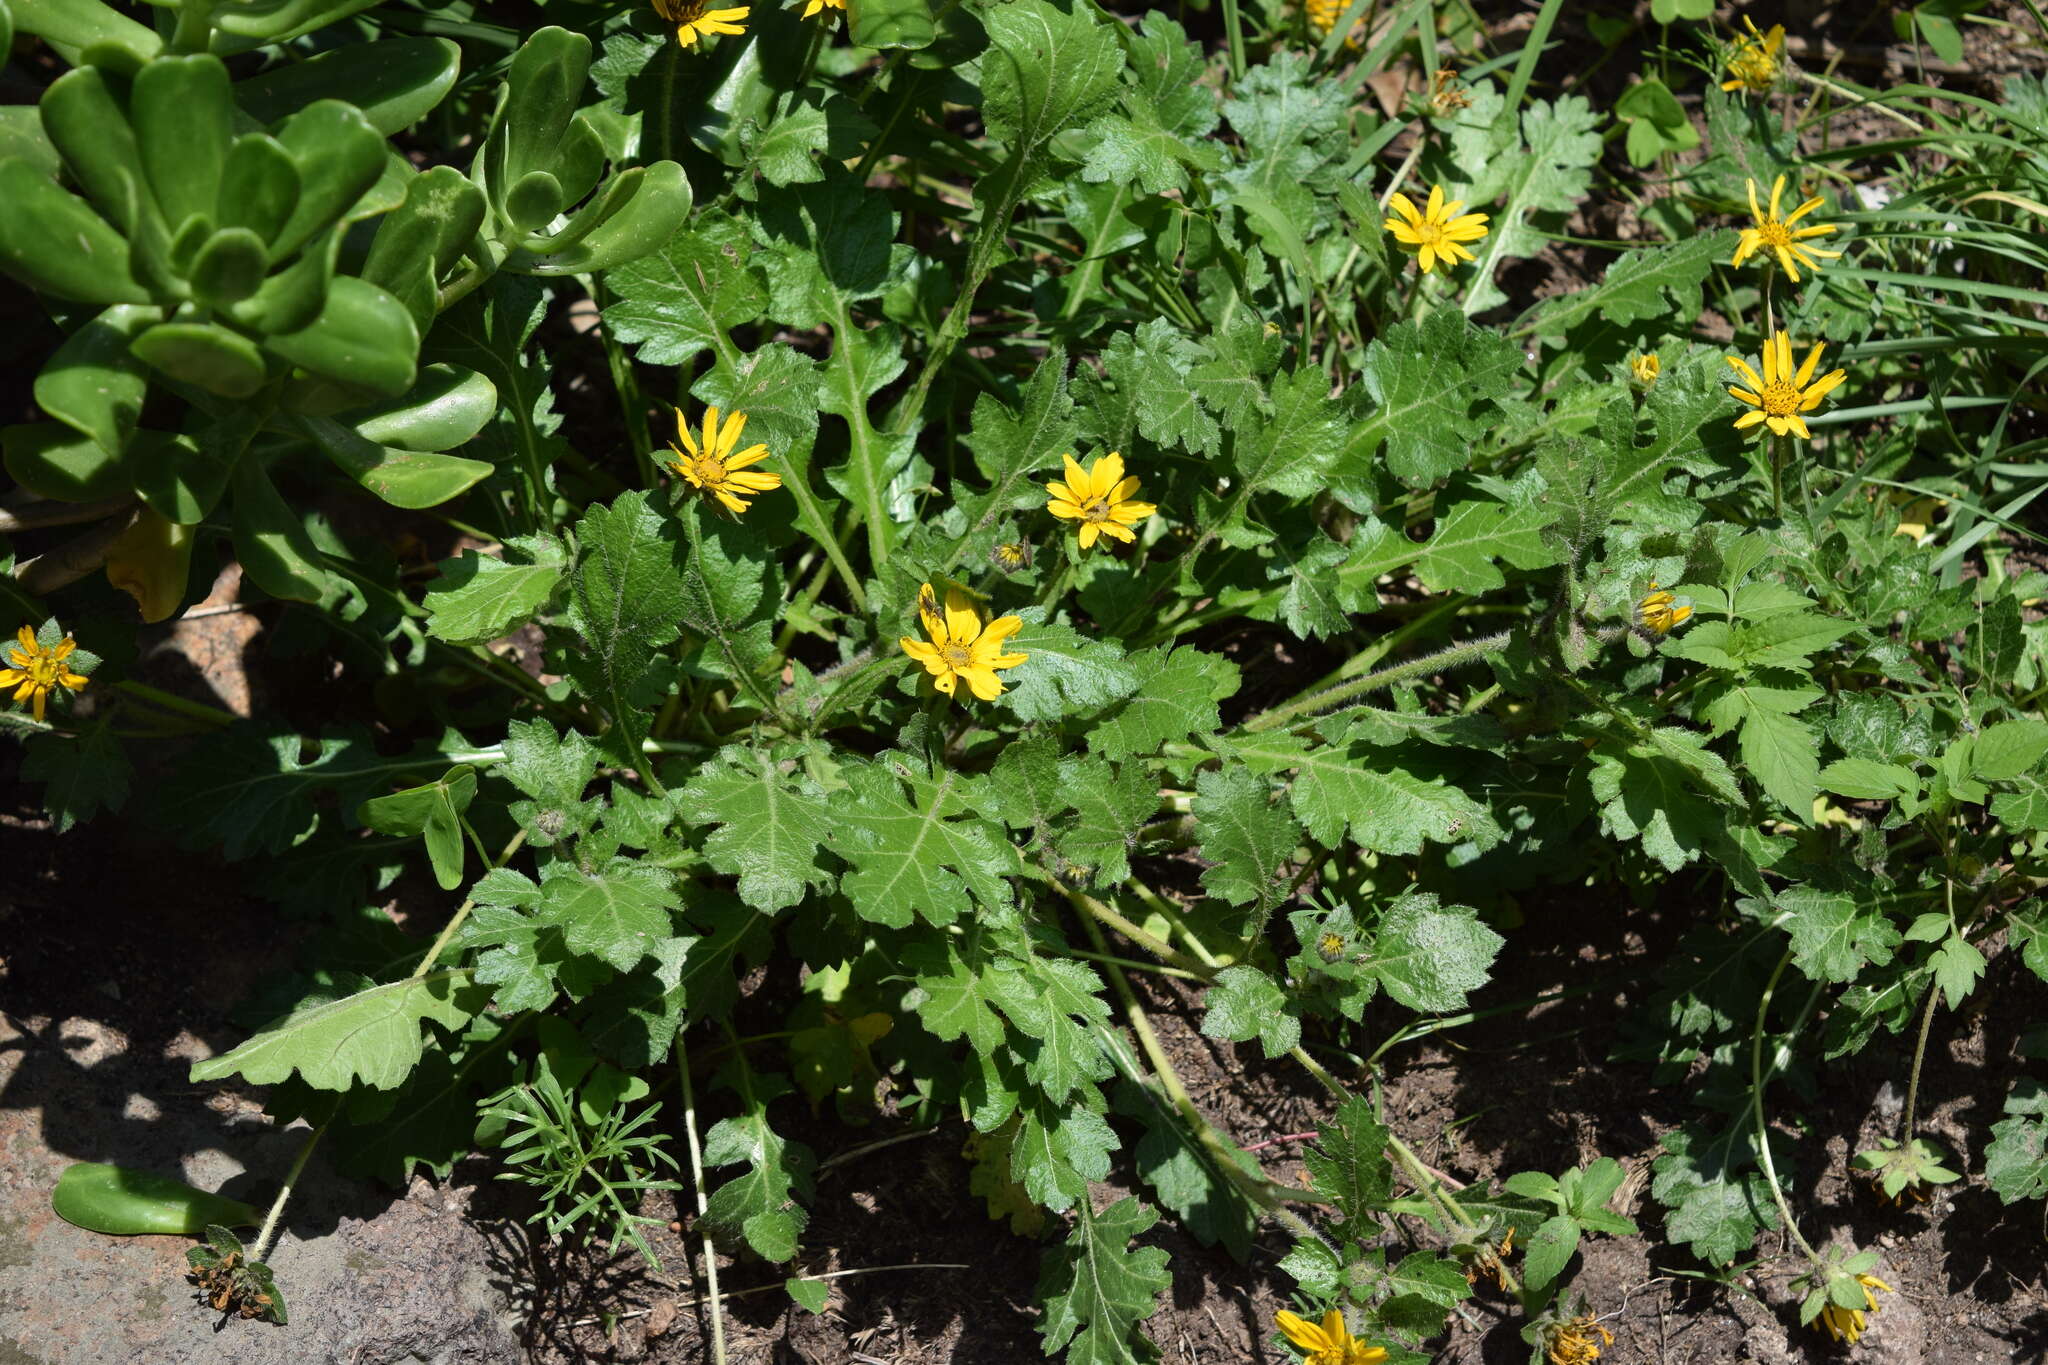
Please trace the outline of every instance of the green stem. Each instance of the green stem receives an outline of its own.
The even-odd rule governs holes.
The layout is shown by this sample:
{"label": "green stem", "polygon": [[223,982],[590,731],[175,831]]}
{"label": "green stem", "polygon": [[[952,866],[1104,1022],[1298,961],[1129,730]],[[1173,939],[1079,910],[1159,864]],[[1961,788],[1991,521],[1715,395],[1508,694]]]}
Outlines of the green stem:
{"label": "green stem", "polygon": [[1161,960],[1206,981],[1214,980],[1217,970],[1178,950],[1127,919],[1115,910],[1083,892],[1064,887],[1057,880],[1041,870],[1039,874],[1060,890],[1074,907],[1101,924],[1114,930]]}
{"label": "green stem", "polygon": [[[1224,1179],[1264,1213],[1280,1221],[1299,1238],[1329,1243],[1310,1223],[1285,1205],[1284,1198],[1316,1198],[1313,1192],[1290,1191],[1284,1197],[1276,1193],[1273,1183],[1262,1176],[1254,1177],[1239,1165],[1241,1150],[1222,1136],[1196,1107],[1121,969],[1111,964],[1108,974],[1123,1006],[1126,1018],[1167,1098]],[[1102,946],[1100,930],[1085,920],[1084,927],[1098,946]]]}
{"label": "green stem", "polygon": [[690,1073],[687,1045],[687,1028],[677,1031],[674,1047],[682,1091],[686,1139],[696,1196],[698,1229],[702,1235],[704,1261],[712,1328],[712,1358],[715,1365],[726,1365],[723,1319],[718,1277],[717,1257],[706,1220],[708,1207],[701,1147],[697,1131],[693,1084]]}
{"label": "green stem", "polygon": [[1060,950],[1064,955],[1114,966],[1126,971],[1142,971],[1201,983],[1205,979],[1191,971],[1156,963],[1146,963],[1105,953],[1067,947]]}
{"label": "green stem", "polygon": [[1386,668],[1306,697],[1299,698],[1266,711],[1246,722],[1241,729],[1248,735],[1278,728],[1299,715],[1325,712],[1354,698],[1409,679],[1474,662],[1505,649],[1512,638],[1512,631],[1480,637],[1437,653]]}
{"label": "green stem", "polygon": [[1237,0],[1223,0],[1223,10],[1228,53],[1228,60],[1233,83],[1244,80],[1246,72],[1241,16]]}
{"label": "green stem", "polygon": [[216,0],[185,0],[179,7],[172,34],[166,49],[171,53],[204,53],[209,46],[213,28],[212,21]]}
{"label": "green stem", "polygon": [[1939,982],[1930,981],[1912,1058],[1901,1133],[1902,1142],[1912,1142],[1916,1127],[1918,1092],[1924,1058],[1933,1019],[1940,996]]}
{"label": "green stem", "polygon": [[223,709],[185,699],[142,683],[130,680],[124,680],[115,684],[116,690],[138,698],[160,708],[202,721],[215,728],[233,724],[239,718]]}
{"label": "green stem", "polygon": [[[424,976],[438,959],[474,907],[475,902],[473,896],[463,902],[410,975],[409,979],[416,980]],[[526,842],[530,831],[522,827],[505,846],[492,866],[501,868]]]}
{"label": "green stem", "polygon": [[[657,481],[657,466],[652,454],[652,444],[644,405],[632,363],[612,334],[612,329],[601,321],[597,329],[604,348],[613,387],[620,401],[626,430],[642,484],[651,488]],[[588,278],[588,287],[601,318],[607,295],[601,276],[593,275]]]}
{"label": "green stem", "polygon": [[1331,1073],[1312,1058],[1301,1046],[1297,1045],[1288,1054],[1341,1103],[1352,1098],[1350,1093]]}
{"label": "green stem", "polygon": [[1230,965],[1234,959],[1220,958],[1212,954],[1187,923],[1178,908],[1134,875],[1126,880],[1126,885],[1148,909],[1166,919],[1174,932],[1202,964],[1213,972]]}
{"label": "green stem", "polygon": [[1822,1267],[1821,1259],[1799,1229],[1778,1180],[1768,1140],[1768,1129],[1764,1117],[1762,1051],[1766,1027],[1766,1017],[1778,982],[1793,956],[1789,948],[1781,957],[1763,991],[1752,1036],[1751,1063],[1751,1116],[1759,1163],[1787,1230],[1813,1265]]}
{"label": "green stem", "polygon": [[288,1201],[310,1158],[333,1118],[327,1119],[312,1129],[302,1144],[267,1215],[248,1258],[250,1262],[265,1262],[281,1229],[281,1219]]}

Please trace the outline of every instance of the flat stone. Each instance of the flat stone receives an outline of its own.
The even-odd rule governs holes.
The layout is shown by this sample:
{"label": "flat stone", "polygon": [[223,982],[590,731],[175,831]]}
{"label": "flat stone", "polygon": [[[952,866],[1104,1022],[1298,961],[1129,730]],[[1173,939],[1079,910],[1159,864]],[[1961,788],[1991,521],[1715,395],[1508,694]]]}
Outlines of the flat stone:
{"label": "flat stone", "polygon": [[185,1059],[138,1055],[119,1031],[93,1020],[0,1017],[0,1365],[176,1365],[233,1360],[238,1365],[304,1365],[308,1363],[481,1365],[520,1358],[513,1313],[491,1279],[498,1254],[485,1232],[467,1218],[468,1189],[418,1180],[401,1196],[334,1173],[315,1157],[287,1214],[287,1232],[269,1258],[291,1315],[287,1326],[232,1319],[223,1324],[185,1279],[187,1237],[108,1237],[73,1227],[54,1215],[48,1199],[60,1173],[75,1160],[111,1161],[163,1173],[264,1206],[305,1138],[303,1124],[281,1132],[246,1103],[185,1081]]}

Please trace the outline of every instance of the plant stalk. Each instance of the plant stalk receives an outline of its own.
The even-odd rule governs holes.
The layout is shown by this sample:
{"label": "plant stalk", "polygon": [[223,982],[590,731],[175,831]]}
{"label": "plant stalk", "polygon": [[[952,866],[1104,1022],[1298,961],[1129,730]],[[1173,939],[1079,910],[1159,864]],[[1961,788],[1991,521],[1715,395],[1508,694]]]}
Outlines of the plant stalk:
{"label": "plant stalk", "polygon": [[674,1044],[683,1098],[685,1131],[695,1191],[699,1232],[702,1238],[706,1279],[711,1320],[712,1358],[714,1365],[726,1365],[722,1306],[718,1279],[717,1254],[704,1220],[708,1209],[701,1146],[697,1131],[693,1084],[690,1075],[687,1046],[687,1029],[679,1029]]}

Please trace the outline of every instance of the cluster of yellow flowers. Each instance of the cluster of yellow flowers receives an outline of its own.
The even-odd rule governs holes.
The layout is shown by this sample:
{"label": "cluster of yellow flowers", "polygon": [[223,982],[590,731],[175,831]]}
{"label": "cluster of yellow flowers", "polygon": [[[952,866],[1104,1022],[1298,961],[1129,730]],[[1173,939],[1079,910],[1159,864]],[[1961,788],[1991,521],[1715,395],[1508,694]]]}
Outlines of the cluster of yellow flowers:
{"label": "cluster of yellow flowers", "polygon": [[[1789,333],[1781,328],[1764,339],[1761,376],[1743,357],[1731,355],[1725,358],[1749,387],[1729,386],[1729,394],[1753,409],[1736,420],[1738,430],[1765,424],[1774,436],[1811,439],[1803,414],[1815,411],[1828,393],[1847,377],[1841,368],[1817,379],[1813,377],[1824,346],[1816,342],[1795,370]],[[1787,217],[1778,216],[1786,179],[1781,175],[1774,181],[1767,210],[1759,205],[1755,180],[1747,181],[1749,201],[1755,223],[1742,231],[1731,265],[1739,266],[1768,247],[1771,255],[1761,257],[1768,268],[1775,263],[1793,284],[1800,281],[1799,265],[1816,272],[1824,259],[1836,259],[1841,254],[1802,243],[1836,231],[1833,225],[1812,224],[1796,229],[1791,225],[1824,202],[1817,196],[1807,199]]]}
{"label": "cluster of yellow flowers", "polygon": [[[933,586],[926,583],[919,594],[918,611],[929,641],[901,636],[901,649],[929,672],[938,691],[952,697],[963,680],[977,699],[993,700],[1005,690],[997,672],[1024,663],[1028,655],[1003,651],[1002,642],[1022,627],[1021,618],[1006,615],[985,623],[970,596],[949,585],[942,613]],[[677,415],[677,438],[665,467],[690,488],[737,516],[747,512],[756,496],[782,487],[781,475],[752,467],[770,456],[765,443],[736,449],[748,419],[744,412],[722,415],[717,407],[707,407],[699,436],[680,411]],[[1074,522],[1080,549],[1089,551],[1102,535],[1127,543],[1136,541],[1134,526],[1157,513],[1155,505],[1135,500],[1141,479],[1128,475],[1120,452],[1112,452],[1084,467],[1070,454],[1063,456],[1065,477],[1046,483],[1047,510],[1059,519]],[[997,561],[1012,571],[1029,562],[1028,549],[1018,544],[997,547]]]}
{"label": "cluster of yellow flowers", "polygon": [[[695,46],[705,37],[713,35],[742,35],[751,9],[749,5],[720,8],[710,8],[711,0],[651,0],[653,8],[664,21],[674,25],[678,42],[685,47]],[[808,19],[826,10],[846,11],[848,0],[809,0],[801,16]]]}

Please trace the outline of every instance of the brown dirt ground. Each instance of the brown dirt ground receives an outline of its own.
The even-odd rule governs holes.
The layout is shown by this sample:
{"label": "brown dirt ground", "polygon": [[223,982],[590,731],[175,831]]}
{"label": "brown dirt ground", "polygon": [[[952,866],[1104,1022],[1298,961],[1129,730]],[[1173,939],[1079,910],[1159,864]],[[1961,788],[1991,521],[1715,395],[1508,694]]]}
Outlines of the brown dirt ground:
{"label": "brown dirt ground", "polygon": [[[1706,1282],[1694,1257],[1665,1243],[1643,1187],[1660,1135],[1696,1114],[1682,1086],[1651,1090],[1646,1066],[1607,1060],[1655,962],[1691,912],[1558,897],[1530,900],[1497,980],[1474,1000],[1480,1009],[1592,985],[1588,994],[1538,1005],[1394,1050],[1382,1078],[1386,1119],[1433,1167],[1464,1183],[1615,1156],[1632,1170],[1619,1205],[1644,1223],[1644,1237],[1590,1241],[1570,1281],[1617,1336],[1604,1360],[1653,1362],[1820,1362],[1842,1355],[1795,1321],[1785,1287],[1795,1261],[1768,1239],[1760,1262],[1727,1289]],[[781,1102],[777,1121],[824,1158],[896,1137],[821,1176],[799,1266],[808,1275],[844,1271],[822,1317],[792,1307],[780,1288],[785,1267],[722,1261],[729,1357],[736,1365],[1040,1361],[1033,1296],[1041,1247],[1001,1229],[968,1194],[962,1124],[922,1133],[885,1119],[861,1131],[809,1117],[795,1100]],[[247,985],[288,958],[294,934],[202,860],[169,853],[105,826],[54,841],[19,801],[0,820],[0,848],[13,888],[0,909],[0,987],[10,1021],[85,1020],[128,1037],[138,1058],[169,1047],[225,1047],[240,1031],[226,1016]],[[1896,1289],[1853,1358],[1943,1365],[2035,1358],[2048,1333],[2040,1208],[2005,1209],[1973,1182],[1927,1205],[1894,1209],[1846,1174],[1846,1157],[1897,1122],[1904,1042],[1884,1038],[1861,1056],[1818,1072],[1820,1092],[1786,1178],[1808,1237],[1879,1248]],[[518,1199],[473,1161],[454,1177],[490,1242],[488,1276],[516,1308],[530,1360],[696,1362],[710,1359],[691,1240],[663,1230],[655,1240],[668,1274],[651,1273],[636,1257],[548,1247],[527,1232]],[[1289,1242],[1268,1231],[1245,1264],[1195,1244],[1168,1221],[1145,1239],[1171,1253],[1175,1284],[1148,1328],[1168,1362],[1283,1364],[1270,1327],[1292,1284],[1276,1264]],[[2048,991],[2008,954],[1995,954],[1979,1008],[1938,1016],[1923,1089],[1927,1126],[1971,1170],[1982,1169],[1981,1139],[2018,1072],[2017,1034],[2048,1011]],[[1311,1130],[1327,1108],[1296,1068],[1199,1036],[1196,1001],[1174,983],[1146,978],[1144,1002],[1196,1101],[1221,1130],[1245,1146]],[[1512,1307],[1485,1283],[1437,1349],[1446,1365],[1525,1360]],[[216,1106],[230,1099],[156,1078],[164,1106]],[[1273,1177],[1300,1181],[1297,1143],[1262,1150]],[[1138,1188],[1126,1163],[1094,1194],[1098,1208]],[[1400,1015],[1373,1009],[1364,1036],[1384,1036]],[[665,1196],[646,1211],[673,1218]]]}

